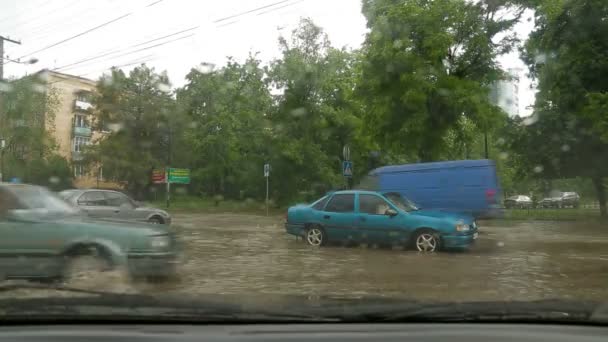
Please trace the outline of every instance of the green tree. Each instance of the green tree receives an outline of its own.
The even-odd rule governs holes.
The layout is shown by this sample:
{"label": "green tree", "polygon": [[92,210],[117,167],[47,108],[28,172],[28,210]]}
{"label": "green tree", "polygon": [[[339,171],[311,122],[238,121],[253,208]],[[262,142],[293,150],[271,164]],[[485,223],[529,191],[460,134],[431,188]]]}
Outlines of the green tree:
{"label": "green tree", "polygon": [[536,170],[540,177],[550,179],[581,176],[590,178],[595,186],[602,217],[607,217],[605,179],[608,162],[608,144],[605,138],[606,116],[605,102],[608,90],[608,82],[605,76],[608,72],[608,42],[605,38],[608,31],[608,3],[602,0],[556,1],[550,5],[542,1],[536,11],[536,27],[525,46],[524,57],[533,76],[537,79],[539,91],[536,98],[534,116],[521,121],[520,125],[514,132],[511,147],[525,159],[525,165]]}
{"label": "green tree", "polygon": [[180,107],[186,114],[185,118],[189,123],[185,133],[184,142],[191,152],[189,167],[193,168],[193,186],[197,192],[234,198],[245,197],[263,197],[263,164],[268,160],[269,136],[267,117],[272,101],[264,71],[256,57],[251,55],[242,65],[229,58],[226,66],[214,72],[202,72],[198,69],[193,69],[187,76],[188,83],[178,91],[178,102]]}
{"label": "green tree", "polygon": [[503,77],[496,63],[497,56],[509,52],[517,41],[515,35],[508,32],[518,20],[524,8],[509,1],[484,1],[470,2],[459,0],[409,0],[403,1],[389,0],[363,1],[363,13],[367,19],[369,30],[363,47],[365,58],[360,87],[361,94],[367,98],[366,124],[385,149],[410,154],[419,161],[439,160],[448,148],[447,134],[458,134],[462,137],[471,137],[464,131],[457,133],[462,126],[463,115],[485,132],[504,119],[504,114],[489,102],[490,84]]}
{"label": "green tree", "polygon": [[270,117],[272,124],[272,165],[281,173],[274,178],[274,185],[279,201],[288,202],[297,199],[307,199],[312,195],[311,190],[317,193],[344,186],[344,180],[341,174],[342,147],[347,144],[351,146],[356,170],[358,165],[364,165],[373,144],[362,134],[361,105],[353,96],[358,77],[359,63],[358,53],[344,49],[333,48],[324,32],[309,19],[303,19],[298,28],[293,31],[289,40],[283,36],[279,40],[282,57],[271,64],[270,73],[273,85],[280,93],[275,98],[277,105]]}
{"label": "green tree", "polygon": [[150,175],[153,168],[168,166],[169,146],[171,135],[168,124],[168,118],[175,112],[175,104],[170,92],[170,83],[165,73],[157,73],[143,64],[126,75],[122,70],[112,69],[111,74],[102,76],[98,82],[96,97],[94,101],[97,113],[95,125],[98,130],[110,130],[88,148],[85,155],[85,161],[90,166],[103,165],[104,178],[121,183],[137,197],[143,197],[150,182]]}
{"label": "green tree", "polygon": [[49,186],[59,189],[71,186],[72,176],[68,163],[65,159],[57,154],[57,145],[53,137],[55,113],[59,102],[56,90],[45,83],[44,74],[41,73],[4,83],[0,92],[0,137],[5,140],[6,146],[3,152],[3,179],[9,179],[16,176],[26,182]]}

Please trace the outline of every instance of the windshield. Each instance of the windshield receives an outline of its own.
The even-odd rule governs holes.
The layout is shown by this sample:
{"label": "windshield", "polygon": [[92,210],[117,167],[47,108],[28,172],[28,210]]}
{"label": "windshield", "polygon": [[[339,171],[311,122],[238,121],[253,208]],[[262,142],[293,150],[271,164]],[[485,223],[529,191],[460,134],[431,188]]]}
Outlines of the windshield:
{"label": "windshield", "polygon": [[580,302],[608,301],[608,0],[0,0],[0,294],[5,279],[61,279],[55,283],[78,288],[176,298],[235,296],[244,303],[253,298],[269,306],[278,298],[320,300],[336,297],[364,301],[412,299],[427,305],[432,302],[535,302],[544,298]]}
{"label": "windshield", "polygon": [[399,193],[385,193],[384,196],[400,209],[406,211],[406,212],[419,210],[420,209],[416,204],[405,197],[400,195]]}
{"label": "windshield", "polygon": [[62,214],[75,214],[79,211],[65,202],[60,198],[44,188],[27,186],[12,186],[10,190],[18,199],[20,206],[18,210],[22,212],[25,211],[30,211],[39,213]]}

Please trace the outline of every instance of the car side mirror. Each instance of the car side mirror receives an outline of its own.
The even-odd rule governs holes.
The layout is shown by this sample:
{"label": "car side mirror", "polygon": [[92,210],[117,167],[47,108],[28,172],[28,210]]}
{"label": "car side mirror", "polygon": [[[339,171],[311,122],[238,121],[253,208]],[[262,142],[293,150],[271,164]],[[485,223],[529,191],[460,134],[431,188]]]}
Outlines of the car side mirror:
{"label": "car side mirror", "polygon": [[391,217],[393,217],[397,215],[398,214],[397,211],[391,208],[390,208],[385,211],[385,215],[387,215]]}

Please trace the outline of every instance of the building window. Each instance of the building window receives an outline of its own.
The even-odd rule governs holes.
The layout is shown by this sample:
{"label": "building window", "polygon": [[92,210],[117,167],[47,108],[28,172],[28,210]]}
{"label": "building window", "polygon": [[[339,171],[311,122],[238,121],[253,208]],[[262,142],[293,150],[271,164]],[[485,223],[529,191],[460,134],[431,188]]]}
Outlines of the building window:
{"label": "building window", "polygon": [[74,136],[73,148],[73,152],[81,152],[85,149],[83,147],[90,144],[90,138],[86,137],[84,137],[76,136],[75,138]]}
{"label": "building window", "polygon": [[85,174],[85,169],[84,165],[80,164],[75,164],[74,167],[74,177],[76,178],[80,178],[84,176]]}
{"label": "building window", "polygon": [[81,115],[77,114],[79,115],[75,115],[74,121],[75,123],[75,127],[82,127],[87,128],[89,127],[88,122],[88,121],[85,115]]}
{"label": "building window", "polygon": [[88,94],[84,92],[82,92],[77,94],[76,95],[76,100],[79,101],[86,102],[90,102],[90,99]]}

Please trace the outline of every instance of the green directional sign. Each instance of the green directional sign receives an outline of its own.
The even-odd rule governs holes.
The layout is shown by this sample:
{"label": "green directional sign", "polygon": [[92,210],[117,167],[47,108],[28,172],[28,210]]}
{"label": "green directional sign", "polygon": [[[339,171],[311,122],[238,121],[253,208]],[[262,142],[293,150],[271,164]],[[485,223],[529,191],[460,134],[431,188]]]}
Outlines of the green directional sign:
{"label": "green directional sign", "polygon": [[190,182],[190,171],[189,169],[177,168],[167,168],[167,178],[169,183],[180,184],[189,184]]}

